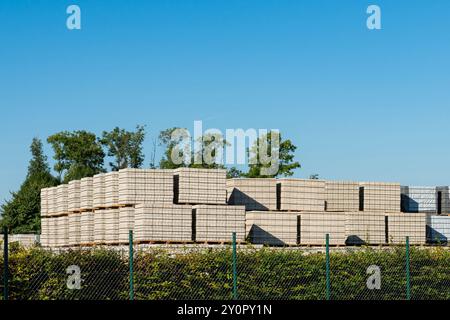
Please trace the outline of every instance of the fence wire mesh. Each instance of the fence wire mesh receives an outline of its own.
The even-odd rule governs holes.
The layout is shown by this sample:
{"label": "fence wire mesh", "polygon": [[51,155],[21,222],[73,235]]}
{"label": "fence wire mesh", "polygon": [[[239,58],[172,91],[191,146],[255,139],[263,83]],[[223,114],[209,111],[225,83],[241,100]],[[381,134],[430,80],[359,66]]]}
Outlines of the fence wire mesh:
{"label": "fence wire mesh", "polygon": [[[327,273],[327,256],[325,247],[274,247],[243,245],[238,244],[234,253],[232,244],[212,246],[208,245],[133,245],[132,266],[128,247],[85,248],[49,250],[38,247],[26,248],[11,244],[9,248],[9,299],[16,300],[127,300],[131,297],[137,300],[229,300],[233,299],[252,300],[324,300],[328,298],[335,300],[408,300],[408,287],[411,300],[433,300],[450,299],[450,251],[447,246],[425,247],[411,246],[408,254],[406,245],[391,247],[331,247],[329,251],[329,273]],[[0,290],[4,290],[3,259],[0,257]],[[408,257],[410,274],[406,273]],[[236,268],[232,268],[235,260]]]}

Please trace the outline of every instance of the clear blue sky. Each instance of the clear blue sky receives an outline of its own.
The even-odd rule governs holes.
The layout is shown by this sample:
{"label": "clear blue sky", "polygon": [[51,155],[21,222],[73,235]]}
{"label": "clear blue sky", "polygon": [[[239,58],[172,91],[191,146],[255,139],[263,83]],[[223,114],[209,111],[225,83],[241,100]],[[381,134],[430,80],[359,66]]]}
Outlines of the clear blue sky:
{"label": "clear blue sky", "polygon": [[[174,126],[193,127],[193,120],[203,120],[205,128],[277,128],[299,146],[297,157],[304,167],[295,174],[301,178],[317,172],[322,178],[386,181],[398,181],[404,184],[450,185],[450,151],[448,147],[450,104],[450,2],[445,0],[421,1],[375,1],[223,0],[82,1],[1,0],[0,5],[0,104],[1,112],[0,141],[0,202],[23,181],[29,159],[28,147],[34,135],[43,138],[62,130],[86,129],[97,133],[118,126],[131,129],[137,124],[147,124],[150,135],[146,142],[146,152],[150,151],[151,141],[161,129]],[[82,9],[82,31],[66,30],[66,6],[77,3]],[[366,27],[366,9],[369,4],[378,4],[382,11],[382,31],[369,31]],[[51,150],[45,146],[50,159]]]}

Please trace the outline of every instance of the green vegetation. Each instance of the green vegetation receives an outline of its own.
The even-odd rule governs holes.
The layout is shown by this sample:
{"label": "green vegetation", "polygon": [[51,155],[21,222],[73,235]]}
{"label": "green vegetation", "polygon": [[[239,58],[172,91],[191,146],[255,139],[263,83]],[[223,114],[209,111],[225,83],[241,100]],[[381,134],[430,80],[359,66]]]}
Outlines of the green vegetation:
{"label": "green vegetation", "polygon": [[[11,277],[11,298],[16,299],[127,299],[129,295],[128,288],[128,257],[113,250],[96,249],[81,251],[66,251],[59,254],[49,252],[38,248],[28,249],[15,248],[11,250],[10,259]],[[135,257],[134,265],[135,299],[150,299],[154,300],[171,299],[232,299],[232,251],[228,248],[189,252],[179,249],[179,253],[171,253],[162,249],[145,252],[139,251]],[[237,266],[238,276],[238,291],[240,299],[289,299],[310,300],[325,299],[325,255],[321,253],[305,253],[300,250],[263,248],[259,250],[255,249],[238,250]],[[384,249],[364,249],[354,252],[331,252],[330,262],[331,272],[331,298],[335,300],[369,299],[386,300],[406,299],[405,247]],[[412,299],[450,299],[450,252],[444,248],[413,248],[411,250],[411,291]],[[71,265],[77,265],[81,267],[82,286],[81,290],[69,290],[66,285],[67,279],[66,268]],[[365,284],[368,278],[367,269],[371,265],[378,265],[381,271],[381,290],[369,290]]]}

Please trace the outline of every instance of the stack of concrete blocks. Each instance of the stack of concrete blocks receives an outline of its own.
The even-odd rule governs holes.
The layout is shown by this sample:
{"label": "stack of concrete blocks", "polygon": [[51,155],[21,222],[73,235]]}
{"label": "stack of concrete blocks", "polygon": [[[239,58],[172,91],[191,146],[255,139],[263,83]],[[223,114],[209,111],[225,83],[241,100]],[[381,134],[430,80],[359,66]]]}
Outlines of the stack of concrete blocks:
{"label": "stack of concrete blocks", "polygon": [[385,213],[376,211],[370,212],[365,211],[363,212],[353,211],[355,212],[346,212],[345,215],[346,220],[345,224],[346,238],[346,244],[353,245],[360,245],[364,244],[369,245],[377,245],[386,243],[386,234]]}
{"label": "stack of concrete blocks", "polygon": [[104,201],[104,206],[107,207],[117,207],[119,203],[119,173],[117,172],[111,172],[104,175],[104,194],[105,192]]}
{"label": "stack of concrete blocks", "polygon": [[122,243],[129,243],[129,232],[130,230],[134,230],[134,219],[135,211],[134,207],[120,207],[119,210],[119,242]]}
{"label": "stack of concrete blocks", "polygon": [[93,205],[94,209],[104,209],[105,207],[105,178],[106,174],[102,173],[98,174],[93,177]]}
{"label": "stack of concrete blocks", "polygon": [[157,169],[124,169],[119,171],[118,175],[119,187],[119,203],[122,205],[134,205],[138,203],[156,202],[169,203],[173,203],[174,198],[173,193],[173,170]]}
{"label": "stack of concrete blocks", "polygon": [[63,215],[68,213],[68,185],[66,184],[62,184],[64,185],[59,185],[57,188],[57,210],[56,214],[59,215]]}
{"label": "stack of concrete blocks", "polygon": [[422,213],[411,214],[405,213],[388,213],[387,216],[388,242],[394,244],[404,244],[408,235],[410,244],[426,244],[426,214]]}
{"label": "stack of concrete blocks", "polygon": [[94,243],[94,212],[90,211],[83,211],[80,215],[80,244],[83,245],[90,245]]}
{"label": "stack of concrete blocks", "polygon": [[117,208],[108,208],[110,209],[105,209],[103,214],[104,232],[104,243],[107,244],[118,244],[119,242],[119,209]]}
{"label": "stack of concrete blocks", "polygon": [[94,212],[93,218],[94,224],[94,243],[97,245],[101,245],[105,243],[105,215],[106,209],[96,209]]}
{"label": "stack of concrete blocks", "polygon": [[195,229],[193,232],[195,236],[195,241],[202,242],[210,241],[215,242],[232,242],[232,235],[235,231],[237,241],[245,241],[245,227],[246,219],[245,206],[204,205],[197,205],[193,207],[195,220]]}
{"label": "stack of concrete blocks", "polygon": [[321,180],[307,179],[280,179],[278,183],[279,184],[280,200],[279,209],[285,211],[324,211],[325,205],[325,181]]}
{"label": "stack of concrete blocks", "polygon": [[79,212],[80,210],[80,199],[81,201],[80,193],[80,189],[81,181],[79,180],[75,180],[68,183],[68,211],[71,212]]}
{"label": "stack of concrete blocks", "polygon": [[440,186],[436,188],[436,191],[440,194],[441,198],[441,214],[445,214],[449,215],[450,213],[450,187],[448,186]]}
{"label": "stack of concrete blocks", "polygon": [[238,178],[236,179],[228,179],[226,182],[227,190],[228,204],[233,205],[241,205],[245,206],[247,211],[254,211],[277,210],[277,180],[270,178],[254,178],[250,179]]}
{"label": "stack of concrete blocks", "polygon": [[[8,240],[10,244],[13,243],[17,243],[24,247],[32,247],[39,243],[39,241],[42,245],[42,240],[40,240],[38,235],[32,234],[11,234],[8,236]],[[5,240],[4,239],[4,235],[0,233],[0,243]],[[3,246],[0,250],[0,252],[3,248]]]}
{"label": "stack of concrete blocks", "polygon": [[48,198],[49,188],[44,188],[42,189],[41,190],[40,201],[41,213],[41,217],[45,217],[47,216],[49,211],[48,206]]}
{"label": "stack of concrete blocks", "polygon": [[174,202],[178,204],[226,204],[226,170],[222,169],[205,169],[183,168],[174,169]]}
{"label": "stack of concrete blocks", "polygon": [[68,217],[69,216],[65,215],[63,216],[59,216],[54,218],[56,223],[54,225],[56,232],[55,231],[56,237],[55,246],[60,247],[66,246],[69,244],[68,233]]}
{"label": "stack of concrete blocks", "polygon": [[45,201],[46,203],[46,216],[52,216],[56,214],[57,212],[57,188],[55,187],[49,187],[51,188],[42,189],[46,191],[44,191],[45,196],[47,200]]}
{"label": "stack of concrete blocks", "polygon": [[192,206],[188,205],[179,205],[163,203],[142,203],[135,206],[134,233],[136,241],[192,241],[192,233],[193,229],[192,218]]}
{"label": "stack of concrete blocks", "polygon": [[68,245],[71,246],[76,246],[80,244],[81,228],[80,230],[81,224],[81,214],[77,213],[73,213],[68,215],[67,219],[68,223]]}
{"label": "stack of concrete blocks", "polygon": [[299,238],[298,220],[299,212],[262,211],[252,211],[246,213],[246,233],[251,243],[255,244],[272,245],[278,246],[283,245],[294,245],[298,244]]}
{"label": "stack of concrete blocks", "polygon": [[434,243],[448,244],[450,239],[450,216],[427,215],[427,242]]}
{"label": "stack of concrete blocks", "polygon": [[350,212],[359,211],[359,185],[357,182],[343,181],[326,181],[325,184],[326,197],[325,204],[325,210],[332,212]]}
{"label": "stack of concrete blocks", "polygon": [[401,195],[400,184],[396,183],[367,182],[366,182],[360,183],[360,187],[363,188],[363,210],[366,211],[394,212],[400,212],[401,199]]}
{"label": "stack of concrete blocks", "polygon": [[329,245],[345,245],[346,237],[346,231],[345,227],[346,219],[345,214],[340,213],[322,212],[301,212],[299,224],[300,224],[300,244],[307,245],[326,245],[326,234],[329,234]]}
{"label": "stack of concrete blocks", "polygon": [[85,211],[92,210],[93,208],[93,178],[89,177],[81,179],[80,184],[80,209],[81,211]]}
{"label": "stack of concrete blocks", "polygon": [[47,216],[41,214],[41,227],[40,242],[43,247],[47,247],[49,246],[50,236],[50,220],[52,219],[45,217]]}
{"label": "stack of concrete blocks", "polygon": [[401,186],[401,207],[403,212],[414,213],[437,213],[437,196],[436,187],[412,186]]}

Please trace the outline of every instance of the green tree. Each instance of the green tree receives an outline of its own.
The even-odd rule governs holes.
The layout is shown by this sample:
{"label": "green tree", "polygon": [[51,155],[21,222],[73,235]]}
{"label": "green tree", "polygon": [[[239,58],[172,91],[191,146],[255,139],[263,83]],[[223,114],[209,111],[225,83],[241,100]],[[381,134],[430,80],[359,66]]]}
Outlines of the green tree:
{"label": "green tree", "polygon": [[11,199],[7,201],[2,205],[0,210],[2,214],[2,225],[8,227],[14,233],[38,232],[40,229],[40,193],[42,188],[54,186],[58,184],[58,180],[50,174],[50,169],[47,161],[47,157],[44,155],[42,143],[39,139],[34,138],[31,145],[30,149],[32,156],[28,168],[28,172],[25,180],[18,191],[11,193]]}
{"label": "green tree", "polygon": [[158,138],[159,140],[159,145],[164,147],[164,153],[160,162],[159,167],[162,169],[175,169],[181,167],[186,167],[186,164],[184,162],[179,164],[173,162],[172,155],[174,148],[182,142],[183,138],[181,137],[174,138],[172,135],[176,129],[181,129],[183,128],[173,127],[161,131]]}
{"label": "green tree", "polygon": [[58,173],[60,178],[65,182],[91,176],[104,171],[103,166],[105,154],[104,154],[101,143],[95,134],[85,131],[78,131],[72,132],[64,131],[50,136],[47,141],[52,145],[54,152],[54,158],[56,161],[54,168]]}
{"label": "green tree", "polygon": [[238,178],[246,176],[244,172],[240,170],[235,167],[231,167],[227,169],[227,178]]}
{"label": "green tree", "polygon": [[144,162],[143,145],[142,147],[145,137],[145,126],[139,126],[139,124],[134,132],[121,129],[117,127],[109,132],[103,131],[102,138],[100,141],[107,150],[107,155],[114,158],[114,162],[109,163],[113,171],[117,171],[126,168],[141,168]]}
{"label": "green tree", "polygon": [[[261,136],[257,139],[252,147],[248,151],[250,159],[249,171],[244,176],[251,178],[264,177],[271,178],[269,177],[289,176],[293,176],[294,170],[301,167],[300,163],[294,160],[295,156],[294,154],[297,147],[289,140],[283,140],[280,134],[272,135],[272,132]],[[278,152],[278,169],[275,174],[263,175],[260,169],[272,167],[269,163],[264,164],[262,160],[262,154],[266,149],[268,152],[267,156],[275,156],[274,152]],[[275,139],[279,139],[279,143],[277,144]]]}

